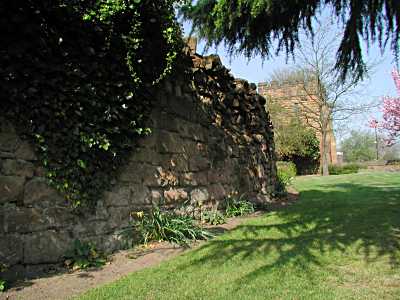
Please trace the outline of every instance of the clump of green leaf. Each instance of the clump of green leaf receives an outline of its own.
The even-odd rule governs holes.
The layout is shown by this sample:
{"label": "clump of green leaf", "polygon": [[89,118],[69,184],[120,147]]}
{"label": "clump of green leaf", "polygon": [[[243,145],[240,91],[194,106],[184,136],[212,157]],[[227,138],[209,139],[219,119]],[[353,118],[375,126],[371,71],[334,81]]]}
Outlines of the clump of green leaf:
{"label": "clump of green leaf", "polygon": [[0,114],[14,122],[20,133],[27,136],[35,146],[38,157],[45,169],[50,184],[63,193],[68,201],[75,207],[94,206],[101,192],[106,189],[122,163],[133,149],[135,141],[150,132],[145,123],[152,106],[152,96],[149,92],[153,86],[170,73],[183,45],[180,28],[175,18],[174,1],[167,0],[157,1],[144,0],[42,1],[15,0],[15,1],[0,3],[0,26],[3,30],[2,43],[9,46],[0,48],[0,93],[3,99],[0,108]]}
{"label": "clump of green leaf", "polygon": [[231,217],[242,216],[250,214],[254,212],[255,211],[253,203],[243,199],[243,194],[239,199],[229,198],[226,203],[226,208],[225,213],[227,217]]}
{"label": "clump of green leaf", "polygon": [[74,270],[86,269],[92,267],[100,267],[104,265],[107,261],[104,255],[97,250],[95,246],[91,243],[87,242],[83,242],[79,240],[75,240],[74,243],[73,249],[67,253],[67,257],[71,257],[65,261],[65,265],[70,268]]}
{"label": "clump of green leaf", "polygon": [[294,163],[290,162],[279,161],[278,163],[277,161],[277,171],[278,179],[281,185],[285,188],[292,182],[295,177],[297,172],[296,167]]}
{"label": "clump of green leaf", "polygon": [[7,286],[7,282],[4,280],[0,278],[0,292],[2,292],[6,290]]}
{"label": "clump of green leaf", "polygon": [[7,284],[5,280],[1,279],[0,280],[0,292],[2,292],[6,290],[7,286]]}
{"label": "clump of green leaf", "polygon": [[134,230],[139,234],[141,241],[146,244],[151,241],[166,241],[185,246],[189,246],[191,241],[200,240],[204,240],[213,236],[210,233],[202,228],[189,216],[178,215],[172,212],[162,211],[159,207],[155,206],[149,213],[139,212],[135,213],[135,220],[133,224]]}
{"label": "clump of green leaf", "polygon": [[226,223],[226,219],[224,215],[222,213],[217,210],[213,210],[209,211],[206,211],[202,213],[202,217],[201,218],[203,222],[208,223],[212,225],[218,225]]}
{"label": "clump of green leaf", "polygon": [[[7,288],[7,281],[1,278],[0,279],[0,293],[6,290]],[[3,271],[4,272],[7,270],[7,266],[4,264],[0,263],[0,275]]]}

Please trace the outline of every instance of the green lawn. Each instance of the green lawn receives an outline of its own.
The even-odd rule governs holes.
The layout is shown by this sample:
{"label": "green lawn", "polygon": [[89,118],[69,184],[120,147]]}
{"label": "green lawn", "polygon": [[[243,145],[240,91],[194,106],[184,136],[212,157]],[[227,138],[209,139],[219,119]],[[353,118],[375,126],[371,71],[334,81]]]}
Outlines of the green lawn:
{"label": "green lawn", "polygon": [[78,299],[400,299],[400,173],[378,173],[332,176],[327,178],[313,177],[296,179],[295,186],[301,193],[300,201],[289,208],[277,212],[269,213],[245,223],[234,230],[208,242],[201,247],[153,268],[134,273],[114,283],[92,290]]}

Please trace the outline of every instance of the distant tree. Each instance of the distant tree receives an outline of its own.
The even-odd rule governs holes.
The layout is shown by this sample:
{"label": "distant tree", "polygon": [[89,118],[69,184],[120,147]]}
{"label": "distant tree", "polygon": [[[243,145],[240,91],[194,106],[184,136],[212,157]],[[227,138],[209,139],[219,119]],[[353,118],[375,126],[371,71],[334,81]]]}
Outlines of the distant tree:
{"label": "distant tree", "polygon": [[207,41],[208,47],[222,43],[228,47],[230,54],[243,53],[248,57],[259,54],[264,57],[271,56],[273,45],[277,45],[275,53],[284,51],[288,54],[293,54],[295,48],[299,46],[299,33],[301,29],[312,36],[314,31],[314,25],[318,15],[323,9],[330,9],[335,22],[343,28],[343,36],[339,38],[340,43],[336,56],[335,69],[339,71],[342,79],[346,79],[347,75],[355,73],[355,78],[360,80],[366,73],[367,69],[363,59],[361,44],[363,39],[368,46],[377,41],[382,50],[389,44],[397,60],[400,47],[400,4],[398,0],[307,0],[287,1],[265,0],[202,0],[194,1],[186,0],[187,4],[182,11],[185,18],[192,21],[194,33]]}
{"label": "distant tree", "polygon": [[276,72],[273,74],[270,81],[271,85],[275,83],[295,86],[296,92],[296,104],[298,108],[297,114],[307,125],[315,130],[321,138],[320,163],[320,167],[322,175],[329,175],[328,165],[329,161],[330,146],[328,137],[333,134],[333,122],[345,120],[357,113],[364,112],[370,108],[371,104],[361,104],[354,101],[356,92],[359,92],[359,82],[356,75],[350,74],[347,76],[345,81],[338,81],[334,71],[335,65],[332,50],[335,46],[337,42],[336,38],[329,34],[330,28],[327,26],[321,26],[314,34],[314,40],[304,40],[297,54],[298,60],[298,65],[289,69]]}
{"label": "distant tree", "polygon": [[382,159],[385,160],[399,160],[400,158],[400,144],[396,144],[389,147],[385,147],[382,155]]}
{"label": "distant tree", "polygon": [[383,97],[383,119],[381,127],[387,133],[388,137],[387,141],[389,145],[393,145],[399,139],[400,135],[400,73],[395,69],[392,73],[393,79],[398,93],[398,97]]}
{"label": "distant tree", "polygon": [[371,133],[352,130],[349,136],[341,142],[341,150],[344,156],[344,160],[347,162],[356,162],[369,161],[375,159],[376,155],[376,143],[375,136]]}
{"label": "distant tree", "polygon": [[374,130],[375,140],[376,158],[377,161],[379,158],[379,149],[378,128],[379,123],[375,120],[371,120],[369,126]]}

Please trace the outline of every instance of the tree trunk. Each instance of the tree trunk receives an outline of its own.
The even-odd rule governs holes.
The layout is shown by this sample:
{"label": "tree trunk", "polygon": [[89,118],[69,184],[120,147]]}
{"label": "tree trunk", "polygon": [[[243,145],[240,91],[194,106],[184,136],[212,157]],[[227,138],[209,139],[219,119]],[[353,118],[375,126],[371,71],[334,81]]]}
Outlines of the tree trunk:
{"label": "tree trunk", "polygon": [[327,131],[325,130],[323,130],[322,135],[322,143],[321,152],[320,167],[322,175],[323,176],[328,176],[329,174],[329,147],[327,139]]}

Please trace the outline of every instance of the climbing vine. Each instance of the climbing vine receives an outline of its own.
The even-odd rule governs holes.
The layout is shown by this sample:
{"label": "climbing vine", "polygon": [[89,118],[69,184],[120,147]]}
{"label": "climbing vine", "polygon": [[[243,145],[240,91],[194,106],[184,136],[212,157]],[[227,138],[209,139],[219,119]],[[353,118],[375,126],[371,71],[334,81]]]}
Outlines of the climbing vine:
{"label": "climbing vine", "polygon": [[56,0],[50,1],[17,0],[0,2],[0,29],[1,33],[0,60],[0,114],[14,121],[20,132],[32,140],[45,170],[49,183],[61,191],[74,207],[94,205],[103,190],[108,187],[123,161],[133,148],[135,140],[151,131],[146,126],[146,118],[152,106],[152,88],[170,72],[182,48],[181,32],[174,15],[174,1],[126,0]]}

